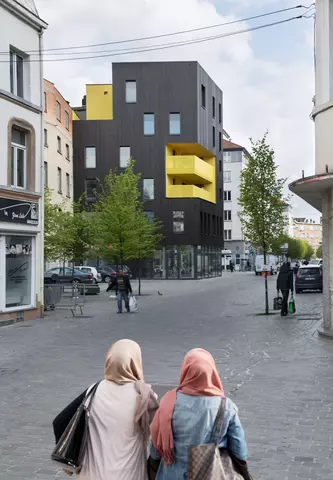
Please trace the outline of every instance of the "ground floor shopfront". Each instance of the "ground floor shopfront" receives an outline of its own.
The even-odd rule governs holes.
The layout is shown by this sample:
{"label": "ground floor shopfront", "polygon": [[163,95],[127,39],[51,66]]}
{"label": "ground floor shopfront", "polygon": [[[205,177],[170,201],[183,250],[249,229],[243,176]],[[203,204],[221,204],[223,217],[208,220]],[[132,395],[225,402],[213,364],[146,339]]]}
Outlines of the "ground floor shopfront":
{"label": "ground floor shopfront", "polygon": [[41,261],[41,237],[39,229],[39,200],[29,201],[19,199],[0,197],[0,320],[16,320],[37,318],[41,313],[42,298]]}
{"label": "ground floor shopfront", "polygon": [[[222,275],[221,253],[221,248],[207,246],[177,245],[163,247],[156,251],[153,258],[142,262],[141,271],[142,278],[169,279],[197,279],[215,277]],[[133,274],[137,277],[137,268],[133,268]]]}

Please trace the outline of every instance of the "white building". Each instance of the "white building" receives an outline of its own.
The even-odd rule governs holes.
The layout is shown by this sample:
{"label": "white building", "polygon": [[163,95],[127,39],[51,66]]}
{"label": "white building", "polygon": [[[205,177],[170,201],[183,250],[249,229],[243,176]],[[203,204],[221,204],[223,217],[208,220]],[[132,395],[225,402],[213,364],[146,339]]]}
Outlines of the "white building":
{"label": "white building", "polygon": [[224,183],[224,247],[226,251],[231,251],[225,257],[225,266],[227,267],[232,259],[237,269],[244,269],[250,257],[249,246],[244,237],[241,222],[239,216],[240,207],[238,201],[240,193],[240,177],[242,169],[246,166],[246,159],[245,154],[247,153],[245,148],[225,139],[223,141],[223,161]]}
{"label": "white building", "polygon": [[333,33],[333,0],[316,0],[316,40],[315,44],[316,64],[316,88],[314,106],[312,116],[315,122],[315,175],[310,177],[300,179],[294,182],[290,186],[291,191],[298,195],[322,213],[322,228],[323,240],[322,244],[323,256],[323,292],[324,298],[323,307],[323,330],[319,333],[333,337],[333,221],[332,213],[333,209],[333,137],[332,133],[333,117],[333,45],[332,41]]}
{"label": "white building", "polygon": [[285,234],[289,236],[289,237],[293,237],[294,234],[293,227],[294,224],[292,215],[291,206],[288,204],[286,204],[286,206],[284,210],[285,226]]}
{"label": "white building", "polygon": [[40,59],[42,47],[42,36],[47,24],[39,17],[33,0],[0,0],[0,51],[9,53],[3,56],[0,65],[0,250],[0,320],[10,320],[34,318],[40,315],[43,302],[43,243],[42,236],[43,226],[42,203],[43,181],[43,85],[42,62],[33,60],[28,52],[35,52],[34,59]]}

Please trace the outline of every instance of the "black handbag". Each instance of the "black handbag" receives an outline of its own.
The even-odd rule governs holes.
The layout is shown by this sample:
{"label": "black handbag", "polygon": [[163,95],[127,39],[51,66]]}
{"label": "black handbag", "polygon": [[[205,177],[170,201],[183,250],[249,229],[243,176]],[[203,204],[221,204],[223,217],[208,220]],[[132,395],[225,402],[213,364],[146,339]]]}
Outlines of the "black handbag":
{"label": "black handbag", "polygon": [[72,418],[57,444],[51,455],[51,459],[60,467],[68,472],[70,472],[78,474],[82,468],[85,453],[87,444],[89,429],[89,417],[93,399],[99,384],[98,381],[85,396],[83,401]]}
{"label": "black handbag", "polygon": [[279,290],[277,293],[277,297],[274,298],[273,303],[273,308],[275,311],[283,309],[282,308],[283,303],[283,299],[279,294]]}

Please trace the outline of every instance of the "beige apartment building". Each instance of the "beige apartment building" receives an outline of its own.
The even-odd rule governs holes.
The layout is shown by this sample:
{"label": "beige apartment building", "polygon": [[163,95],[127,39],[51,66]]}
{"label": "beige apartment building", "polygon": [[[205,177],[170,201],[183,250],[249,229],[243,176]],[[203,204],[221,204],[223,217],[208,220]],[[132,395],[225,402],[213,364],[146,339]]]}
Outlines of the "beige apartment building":
{"label": "beige apartment building", "polygon": [[317,223],[313,220],[305,218],[293,218],[293,234],[294,238],[295,238],[307,241],[313,248],[315,251],[321,245],[322,241],[322,223]]}
{"label": "beige apartment building", "polygon": [[72,110],[69,104],[63,97],[52,82],[44,79],[44,185],[48,186],[52,192],[52,203],[57,204],[62,204],[62,208],[66,210],[72,209],[73,195],[73,168],[72,125]]}

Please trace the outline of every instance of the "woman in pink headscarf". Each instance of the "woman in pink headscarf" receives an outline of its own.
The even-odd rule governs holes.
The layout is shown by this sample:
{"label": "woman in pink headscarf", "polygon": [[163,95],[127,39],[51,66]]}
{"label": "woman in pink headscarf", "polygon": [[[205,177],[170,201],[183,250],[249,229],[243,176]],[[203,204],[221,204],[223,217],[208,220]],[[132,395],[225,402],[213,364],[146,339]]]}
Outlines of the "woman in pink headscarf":
{"label": "woman in pink headscarf", "polygon": [[[189,447],[201,445],[209,442],[213,426],[221,401],[225,396],[220,378],[213,358],[210,353],[202,349],[193,349],[185,356],[181,370],[180,384],[177,389],[169,391],[162,399],[151,426],[152,443],[150,452],[153,459],[162,459],[157,474],[157,480],[182,480],[186,478],[188,449]],[[221,436],[216,441],[220,448],[227,448],[234,457],[244,464],[247,456],[247,450],[243,428],[239,420],[237,406],[227,397],[225,405],[225,412]]]}

